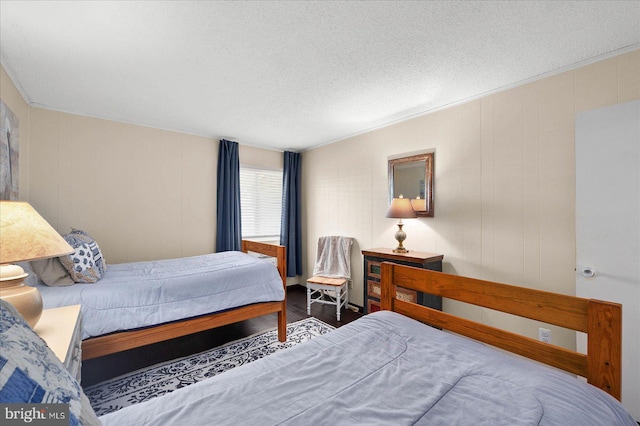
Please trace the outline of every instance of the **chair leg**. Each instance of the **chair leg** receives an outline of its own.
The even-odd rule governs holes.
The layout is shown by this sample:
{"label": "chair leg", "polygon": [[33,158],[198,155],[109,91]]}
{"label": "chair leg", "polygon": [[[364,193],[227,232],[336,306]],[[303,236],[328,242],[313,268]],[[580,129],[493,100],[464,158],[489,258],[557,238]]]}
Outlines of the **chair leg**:
{"label": "chair leg", "polygon": [[341,291],[339,288],[337,292],[336,290],[336,298],[337,296],[336,303],[337,317],[337,321],[340,322],[341,304]]}
{"label": "chair leg", "polygon": [[345,286],[345,309],[349,308],[348,307],[348,303],[349,297],[348,298],[349,292],[349,280],[347,280],[347,282]]}
{"label": "chair leg", "polygon": [[311,289],[308,285],[307,287],[307,315],[310,315],[311,307]]}

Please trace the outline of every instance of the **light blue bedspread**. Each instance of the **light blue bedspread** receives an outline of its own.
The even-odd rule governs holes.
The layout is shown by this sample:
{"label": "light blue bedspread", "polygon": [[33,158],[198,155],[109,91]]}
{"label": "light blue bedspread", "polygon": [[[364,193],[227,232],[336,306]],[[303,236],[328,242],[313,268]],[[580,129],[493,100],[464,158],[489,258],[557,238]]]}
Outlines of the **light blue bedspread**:
{"label": "light blue bedspread", "polygon": [[536,425],[637,425],[617,401],[600,390],[570,375],[525,359],[501,352],[479,343],[429,327],[395,313],[378,311],[318,338],[163,396],[100,417],[105,425],[317,425]]}
{"label": "light blue bedspread", "polygon": [[81,304],[83,339],[116,331],[139,328],[225,310],[257,302],[280,301],[284,298],[283,283],[276,267],[268,261],[240,252],[222,252],[213,254],[184,258],[109,265],[104,277],[95,284],[77,284],[67,287],[49,287],[41,283],[36,284],[42,295],[45,309],[76,304]]}

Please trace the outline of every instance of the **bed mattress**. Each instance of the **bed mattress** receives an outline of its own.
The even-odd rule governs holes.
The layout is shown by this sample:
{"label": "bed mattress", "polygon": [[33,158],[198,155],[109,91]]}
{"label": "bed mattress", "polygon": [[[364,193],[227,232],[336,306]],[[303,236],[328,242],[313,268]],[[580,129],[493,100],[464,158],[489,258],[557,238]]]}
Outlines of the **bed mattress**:
{"label": "bed mattress", "polygon": [[101,417],[104,425],[171,425],[178,424],[201,425],[253,424],[268,425],[356,424],[377,425],[438,425],[469,424],[514,425],[638,425],[614,398],[574,376],[529,360],[499,351],[475,341],[432,328],[395,313],[384,311],[369,315],[318,338],[179,390]]}
{"label": "bed mattress", "polygon": [[76,304],[81,304],[83,339],[117,331],[134,329],[226,310],[258,302],[279,301],[284,299],[283,283],[277,269],[271,262],[245,253],[231,251],[185,258],[117,264],[110,264],[103,278],[94,284],[77,284],[66,287],[49,287],[41,283],[36,285],[41,292],[45,309]]}

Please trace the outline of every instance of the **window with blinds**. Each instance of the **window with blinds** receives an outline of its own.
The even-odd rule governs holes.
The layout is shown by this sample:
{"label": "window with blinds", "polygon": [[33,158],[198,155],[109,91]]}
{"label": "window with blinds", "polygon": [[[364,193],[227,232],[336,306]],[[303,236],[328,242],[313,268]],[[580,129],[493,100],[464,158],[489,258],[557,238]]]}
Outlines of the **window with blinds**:
{"label": "window with blinds", "polygon": [[242,239],[248,238],[261,241],[272,241],[279,242],[281,219],[282,197],[282,187],[283,171],[278,171],[240,166],[241,215]]}

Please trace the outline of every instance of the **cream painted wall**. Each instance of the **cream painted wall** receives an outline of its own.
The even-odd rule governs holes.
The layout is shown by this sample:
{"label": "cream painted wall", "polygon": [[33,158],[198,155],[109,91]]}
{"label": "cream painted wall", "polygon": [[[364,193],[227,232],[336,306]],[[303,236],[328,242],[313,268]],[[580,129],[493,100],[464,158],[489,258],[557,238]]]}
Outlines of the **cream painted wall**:
{"label": "cream painted wall", "polygon": [[72,227],[84,229],[98,241],[108,262],[115,263],[193,255],[213,251],[215,238],[215,198],[217,143],[211,139],[35,108],[31,108],[30,202],[63,234]]}
{"label": "cream painted wall", "polygon": [[[431,149],[435,150],[435,217],[406,220],[404,228],[408,236],[404,244],[409,249],[444,254],[444,268],[446,272],[575,295],[575,184],[574,123],[577,112],[640,98],[640,50],[628,53],[387,127],[303,153],[303,199],[305,263],[304,272],[308,275],[313,267],[316,240],[319,236],[340,234],[354,237],[356,241],[352,254],[354,289],[350,294],[351,303],[363,306],[363,271],[361,249],[393,246],[397,221],[385,218],[387,207],[387,158],[402,153]],[[538,323],[520,321],[483,309],[473,309],[445,301],[444,309],[490,324],[507,324],[510,329],[537,338]],[[575,334],[552,327],[554,342],[569,348],[575,348]]]}
{"label": "cream painted wall", "polygon": [[[2,71],[2,97],[20,118],[20,198],[28,201],[62,234],[74,227],[86,230],[98,241],[107,261],[113,263],[187,256],[213,252],[215,248],[216,218],[216,181],[218,138],[208,138],[70,114],[28,106],[3,68]],[[282,169],[283,153],[244,146],[240,146],[240,163]]]}
{"label": "cream painted wall", "polygon": [[284,166],[284,157],[283,152],[260,149],[251,147],[244,145],[239,145],[239,158],[241,166],[250,166],[282,171]]}

